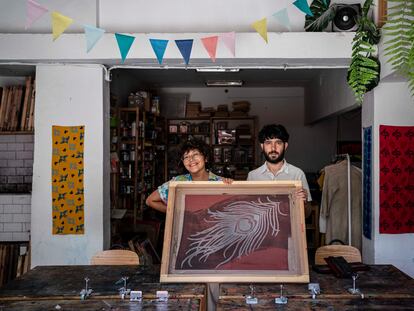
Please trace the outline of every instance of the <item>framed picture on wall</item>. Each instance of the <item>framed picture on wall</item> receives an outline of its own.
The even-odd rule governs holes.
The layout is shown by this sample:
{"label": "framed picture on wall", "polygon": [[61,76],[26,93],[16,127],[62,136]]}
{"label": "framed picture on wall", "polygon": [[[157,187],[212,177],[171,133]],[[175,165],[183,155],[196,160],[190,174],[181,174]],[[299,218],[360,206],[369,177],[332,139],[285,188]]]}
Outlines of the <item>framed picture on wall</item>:
{"label": "framed picture on wall", "polygon": [[304,211],[303,201],[296,198],[294,192],[301,187],[301,181],[235,181],[229,185],[219,182],[196,182],[170,182],[163,252],[160,277],[160,282],[304,282],[309,282],[309,276],[306,246]]}

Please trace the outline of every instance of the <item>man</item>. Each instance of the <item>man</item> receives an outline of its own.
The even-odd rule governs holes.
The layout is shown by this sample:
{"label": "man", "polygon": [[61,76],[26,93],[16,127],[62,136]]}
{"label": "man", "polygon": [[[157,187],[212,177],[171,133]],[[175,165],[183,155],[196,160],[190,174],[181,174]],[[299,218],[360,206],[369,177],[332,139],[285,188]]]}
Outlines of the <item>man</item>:
{"label": "man", "polygon": [[296,193],[297,197],[305,201],[312,201],[311,196],[305,174],[302,170],[286,162],[285,158],[285,152],[288,146],[289,134],[283,125],[271,124],[272,125],[267,125],[262,128],[259,133],[259,140],[262,151],[266,160],[264,164],[258,168],[249,172],[247,179],[249,181],[276,180],[301,180],[303,188],[298,190]]}

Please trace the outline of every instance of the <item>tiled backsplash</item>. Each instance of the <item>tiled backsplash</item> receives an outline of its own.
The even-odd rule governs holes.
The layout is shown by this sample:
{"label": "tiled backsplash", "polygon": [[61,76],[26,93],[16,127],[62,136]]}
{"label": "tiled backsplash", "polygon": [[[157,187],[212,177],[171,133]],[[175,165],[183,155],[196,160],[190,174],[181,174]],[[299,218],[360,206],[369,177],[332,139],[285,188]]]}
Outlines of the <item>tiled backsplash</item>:
{"label": "tiled backsplash", "polygon": [[0,135],[0,193],[27,193],[31,192],[33,167],[33,157],[34,135]]}
{"label": "tiled backsplash", "polygon": [[0,241],[29,241],[30,239],[31,209],[31,194],[0,194]]}

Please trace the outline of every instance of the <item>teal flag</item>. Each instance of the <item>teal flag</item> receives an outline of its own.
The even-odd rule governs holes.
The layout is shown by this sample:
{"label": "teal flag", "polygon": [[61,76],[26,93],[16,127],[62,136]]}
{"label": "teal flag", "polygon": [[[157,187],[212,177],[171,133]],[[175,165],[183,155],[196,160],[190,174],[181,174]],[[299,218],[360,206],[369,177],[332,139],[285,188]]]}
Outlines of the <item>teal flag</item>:
{"label": "teal flag", "polygon": [[175,42],[183,57],[185,61],[186,65],[188,65],[191,53],[193,43],[193,39],[187,39],[183,40],[175,40]]}
{"label": "teal flag", "polygon": [[162,64],[163,59],[166,48],[169,40],[155,39],[150,39],[150,42],[158,60],[159,64]]}
{"label": "teal flag", "polygon": [[120,33],[115,33],[115,35],[121,55],[122,61],[123,64],[125,60],[132,44],[135,39],[135,37],[127,35],[119,34]]}
{"label": "teal flag", "polygon": [[310,16],[313,16],[313,13],[312,13],[308,4],[306,0],[296,0],[296,1],[292,3],[301,11],[306,14]]}
{"label": "teal flag", "polygon": [[105,30],[88,25],[84,25],[84,29],[86,41],[87,49],[87,53],[90,51],[99,40],[105,32]]}

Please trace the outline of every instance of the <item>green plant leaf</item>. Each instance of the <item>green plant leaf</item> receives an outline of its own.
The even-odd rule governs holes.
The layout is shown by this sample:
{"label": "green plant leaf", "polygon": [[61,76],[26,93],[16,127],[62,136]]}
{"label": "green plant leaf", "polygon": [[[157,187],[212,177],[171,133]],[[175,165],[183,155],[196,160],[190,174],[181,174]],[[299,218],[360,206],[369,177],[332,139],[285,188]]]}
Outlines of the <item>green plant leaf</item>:
{"label": "green plant leaf", "polygon": [[310,6],[310,9],[314,16],[306,15],[305,20],[305,30],[313,32],[320,32],[324,30],[328,25],[330,21],[332,21],[335,15],[335,11],[336,5],[330,6],[330,0],[322,1],[324,0],[314,0]]}

